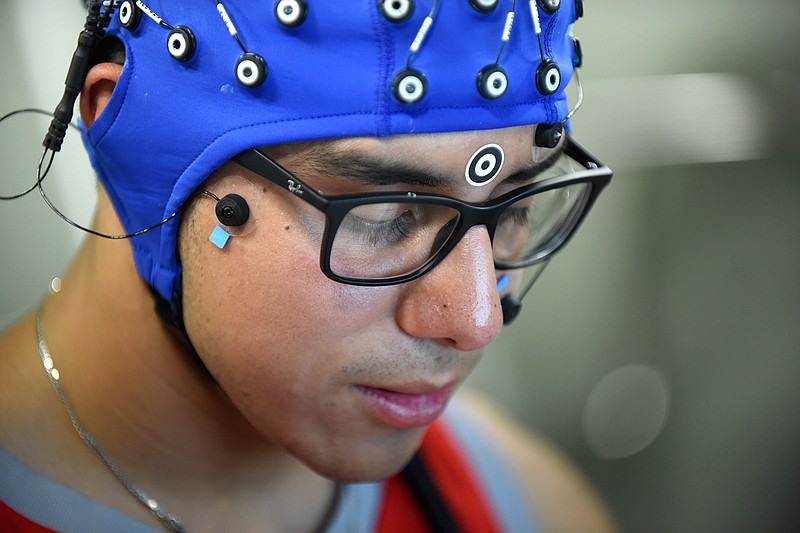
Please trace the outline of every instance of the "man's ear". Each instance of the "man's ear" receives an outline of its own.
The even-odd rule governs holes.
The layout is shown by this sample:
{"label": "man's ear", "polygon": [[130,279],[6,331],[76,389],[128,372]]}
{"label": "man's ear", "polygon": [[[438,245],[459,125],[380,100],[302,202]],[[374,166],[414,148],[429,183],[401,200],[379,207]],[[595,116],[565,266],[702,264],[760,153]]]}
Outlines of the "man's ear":
{"label": "man's ear", "polygon": [[115,63],[100,63],[91,68],[87,75],[81,95],[80,104],[80,112],[82,120],[87,128],[91,126],[103,111],[109,100],[119,78],[122,70],[122,66]]}

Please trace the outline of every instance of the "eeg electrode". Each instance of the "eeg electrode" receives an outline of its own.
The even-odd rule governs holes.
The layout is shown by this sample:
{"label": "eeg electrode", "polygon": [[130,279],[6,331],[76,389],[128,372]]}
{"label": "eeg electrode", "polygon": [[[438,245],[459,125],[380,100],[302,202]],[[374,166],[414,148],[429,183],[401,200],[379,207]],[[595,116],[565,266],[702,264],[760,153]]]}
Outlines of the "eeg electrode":
{"label": "eeg electrode", "polygon": [[504,163],[504,151],[499,145],[491,143],[480,148],[473,154],[468,162],[465,172],[465,178],[470,185],[478,187],[484,186],[490,183],[499,175]]}

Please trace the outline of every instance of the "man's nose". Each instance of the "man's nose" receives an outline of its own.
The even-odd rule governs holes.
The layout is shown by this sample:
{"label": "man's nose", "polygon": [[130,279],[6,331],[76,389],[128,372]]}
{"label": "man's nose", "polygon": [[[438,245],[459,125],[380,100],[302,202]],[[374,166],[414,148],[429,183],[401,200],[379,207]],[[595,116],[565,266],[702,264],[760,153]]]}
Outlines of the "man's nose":
{"label": "man's nose", "polygon": [[502,313],[497,287],[497,280],[493,262],[492,246],[485,226],[477,226],[470,229],[446,258],[429,272],[417,280],[409,283],[400,302],[396,318],[399,325],[406,333],[415,337],[435,339],[463,351],[471,351],[483,348],[497,336],[503,324]]}

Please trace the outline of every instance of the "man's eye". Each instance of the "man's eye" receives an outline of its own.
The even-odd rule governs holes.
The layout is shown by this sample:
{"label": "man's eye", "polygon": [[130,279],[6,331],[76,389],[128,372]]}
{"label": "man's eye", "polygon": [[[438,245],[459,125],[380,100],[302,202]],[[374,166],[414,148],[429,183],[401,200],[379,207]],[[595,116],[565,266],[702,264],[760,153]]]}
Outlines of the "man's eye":
{"label": "man's eye", "polygon": [[501,224],[505,225],[510,223],[517,226],[527,227],[530,223],[533,215],[532,202],[528,201],[524,205],[520,205],[520,203],[514,204],[516,205],[505,210],[501,219]]}
{"label": "man's eye", "polygon": [[350,237],[375,246],[389,246],[397,243],[412,236],[422,223],[422,214],[418,207],[401,204],[372,204],[351,210],[342,222],[339,232],[344,231],[348,233]]}

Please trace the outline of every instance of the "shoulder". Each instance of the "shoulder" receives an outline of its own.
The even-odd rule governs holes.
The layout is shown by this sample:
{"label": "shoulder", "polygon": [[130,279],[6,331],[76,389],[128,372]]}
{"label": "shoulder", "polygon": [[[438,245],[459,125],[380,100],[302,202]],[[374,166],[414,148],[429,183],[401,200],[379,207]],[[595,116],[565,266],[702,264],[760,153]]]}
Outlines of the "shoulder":
{"label": "shoulder", "polygon": [[551,532],[571,532],[575,531],[604,533],[615,531],[615,526],[596,492],[574,466],[555,448],[543,439],[532,434],[490,401],[472,392],[461,391],[456,401],[456,411],[484,442],[496,451],[516,478],[522,491],[521,498],[532,512],[542,531]]}

